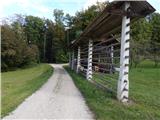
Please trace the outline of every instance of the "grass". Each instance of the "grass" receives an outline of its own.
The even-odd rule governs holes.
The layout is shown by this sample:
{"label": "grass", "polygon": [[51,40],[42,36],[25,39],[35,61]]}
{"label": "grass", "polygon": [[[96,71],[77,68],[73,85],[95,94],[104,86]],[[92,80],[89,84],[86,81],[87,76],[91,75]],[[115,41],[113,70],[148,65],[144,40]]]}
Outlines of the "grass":
{"label": "grass", "polygon": [[2,93],[1,102],[1,117],[2,117],[6,116],[9,112],[13,111],[17,106],[25,100],[25,98],[29,96],[42,86],[48,79],[52,74],[53,73],[53,69],[50,65],[46,64],[41,64],[39,65],[31,68],[20,70],[8,72],[5,72],[1,74],[2,80]]}
{"label": "grass", "polygon": [[159,120],[160,118],[160,68],[156,68],[152,67],[149,64],[147,67],[143,67],[146,65],[146,61],[144,65],[140,65],[139,68],[131,68],[130,73],[130,99],[132,99],[133,103],[129,105],[125,105],[119,102],[113,97],[114,95],[110,93],[104,91],[98,88],[94,85],[86,80],[83,76],[77,74],[68,67],[66,65],[65,68],[71,76],[73,79],[76,85],[80,90],[85,98],[86,102],[90,108],[95,114],[95,118],[101,120]]}
{"label": "grass", "polygon": [[93,79],[92,80],[96,82],[97,82],[105,87],[112,89],[113,92],[116,92],[117,90],[117,84],[118,76],[118,72],[117,72],[113,74],[105,73],[93,72]]}

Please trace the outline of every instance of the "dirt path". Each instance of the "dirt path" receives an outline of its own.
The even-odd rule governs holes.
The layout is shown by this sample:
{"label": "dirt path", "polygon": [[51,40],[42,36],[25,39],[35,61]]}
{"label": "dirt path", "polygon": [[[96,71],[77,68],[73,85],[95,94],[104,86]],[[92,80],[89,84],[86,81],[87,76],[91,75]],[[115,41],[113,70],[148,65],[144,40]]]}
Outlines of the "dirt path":
{"label": "dirt path", "polygon": [[71,78],[68,74],[63,68],[62,65],[57,64],[53,64],[54,69],[54,73],[51,77],[46,84],[43,85],[40,89],[25,100],[22,104],[18,106],[16,110],[11,113],[10,115],[5,117],[4,119],[93,119],[93,115],[90,111],[88,107],[86,105],[84,99],[79,91],[74,84]]}

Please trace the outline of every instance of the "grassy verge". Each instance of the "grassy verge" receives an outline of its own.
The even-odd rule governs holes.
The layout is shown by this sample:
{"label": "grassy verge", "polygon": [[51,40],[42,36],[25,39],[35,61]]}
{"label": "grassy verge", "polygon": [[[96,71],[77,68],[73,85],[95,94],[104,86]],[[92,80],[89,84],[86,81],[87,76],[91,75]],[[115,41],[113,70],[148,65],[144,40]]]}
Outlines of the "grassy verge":
{"label": "grassy verge", "polygon": [[130,97],[134,102],[133,104],[129,105],[124,105],[116,100],[111,93],[108,93],[99,89],[95,86],[89,82],[82,76],[77,74],[73,71],[68,68],[70,67],[65,66],[65,68],[71,76],[73,79],[77,87],[79,88],[86,100],[86,102],[90,108],[95,114],[96,119],[105,120],[159,120],[160,118],[160,89],[160,69],[158,68],[148,68],[150,69],[144,68],[132,68],[130,71]]}
{"label": "grassy verge", "polygon": [[41,64],[35,67],[21,70],[20,70],[9,72],[5,72],[1,74],[2,80],[2,96],[1,101],[2,99],[1,113],[1,117],[3,117],[7,115],[10,112],[15,109],[18,105],[24,101],[24,99],[30,95],[42,86],[48,79],[52,74],[53,73],[53,69],[50,65],[46,64]]}

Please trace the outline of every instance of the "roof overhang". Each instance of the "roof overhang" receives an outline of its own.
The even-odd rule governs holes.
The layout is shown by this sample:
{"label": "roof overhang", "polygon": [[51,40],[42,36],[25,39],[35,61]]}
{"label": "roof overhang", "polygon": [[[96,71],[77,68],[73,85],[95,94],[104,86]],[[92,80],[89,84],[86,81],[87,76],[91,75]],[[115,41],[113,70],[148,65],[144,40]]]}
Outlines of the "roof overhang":
{"label": "roof overhang", "polygon": [[130,7],[129,11],[125,12],[123,8],[124,4],[126,1],[118,1],[114,1],[107,5],[106,7],[100,14],[100,15],[95,18],[85,29],[78,39],[76,39],[72,44],[71,42],[71,47],[75,47],[80,44],[87,42],[88,42],[88,39],[97,40],[97,39],[102,40],[108,36],[115,33],[120,32],[121,29],[122,17],[123,16],[125,15],[130,16],[131,20],[131,21],[135,21],[140,18],[143,17],[144,17],[154,12],[156,10],[146,1],[127,1],[128,2],[130,2]]}

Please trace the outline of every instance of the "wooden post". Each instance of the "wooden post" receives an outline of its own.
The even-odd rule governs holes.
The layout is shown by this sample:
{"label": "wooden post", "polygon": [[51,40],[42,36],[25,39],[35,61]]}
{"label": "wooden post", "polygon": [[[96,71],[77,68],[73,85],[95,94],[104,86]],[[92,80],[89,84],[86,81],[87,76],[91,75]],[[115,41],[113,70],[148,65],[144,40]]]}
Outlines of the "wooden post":
{"label": "wooden post", "polygon": [[[130,32],[129,34],[130,30],[130,18],[127,16],[123,16],[122,23],[121,40],[121,45],[120,62],[120,70],[118,83],[117,96],[118,100],[122,102],[126,102],[128,101],[129,91],[129,81],[128,77],[129,67],[129,46]],[[124,8],[126,12],[127,10],[130,6],[130,2],[125,2]]]}
{"label": "wooden post", "polygon": [[113,65],[114,61],[114,47],[115,46],[111,45],[111,62]]}
{"label": "wooden post", "polygon": [[80,47],[78,47],[78,51],[77,60],[77,68],[76,72],[78,73],[79,72],[80,64]]}
{"label": "wooden post", "polygon": [[73,71],[74,69],[74,51],[73,49],[72,56],[72,66],[71,67]]}
{"label": "wooden post", "polygon": [[90,38],[89,42],[88,51],[88,61],[87,74],[87,79],[90,80],[92,79],[92,58],[93,46],[93,42]]}
{"label": "wooden post", "polygon": [[114,73],[113,68],[114,70],[114,65],[113,67],[114,61],[113,62],[114,58],[114,48],[112,44],[111,43],[110,52],[110,59],[111,57],[110,62],[111,62],[110,69],[110,74],[113,74]]}

